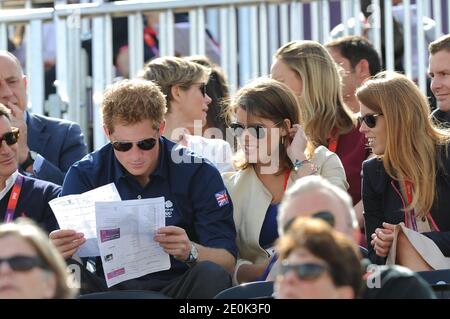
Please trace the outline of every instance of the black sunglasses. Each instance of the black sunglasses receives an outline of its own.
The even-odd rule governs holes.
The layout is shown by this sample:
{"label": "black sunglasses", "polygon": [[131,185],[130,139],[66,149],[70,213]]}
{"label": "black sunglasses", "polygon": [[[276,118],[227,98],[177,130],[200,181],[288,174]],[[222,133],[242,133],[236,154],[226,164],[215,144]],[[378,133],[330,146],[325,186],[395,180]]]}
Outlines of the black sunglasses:
{"label": "black sunglasses", "polygon": [[[207,83],[203,83],[204,82],[200,83],[192,83],[192,85],[194,85],[198,86],[199,89],[203,96],[204,97],[206,97],[207,93]],[[190,88],[188,87],[184,88],[186,89]]]}
{"label": "black sunglasses", "polygon": [[[320,211],[311,215],[311,218],[316,218],[324,220],[327,223],[333,228],[335,227],[335,218],[333,214],[327,211]],[[284,225],[283,230],[285,232],[287,232],[297,218],[301,218],[301,216],[297,216],[292,218]]]}
{"label": "black sunglasses", "polygon": [[379,115],[380,116],[384,114],[378,113],[376,114],[368,114],[364,116],[360,116],[359,115],[358,120],[361,125],[363,121],[369,128],[374,128],[376,125],[376,119]]}
{"label": "black sunglasses", "polygon": [[231,122],[230,127],[232,129],[232,133],[237,137],[240,137],[246,129],[248,130],[250,134],[258,139],[261,139],[265,137],[265,130],[266,128],[260,125],[253,125],[247,126],[247,127],[239,123],[232,123]]}
{"label": "black sunglasses", "polygon": [[322,274],[327,271],[328,271],[328,267],[324,265],[312,263],[296,264],[290,264],[287,260],[283,260],[279,268],[279,274],[284,275],[292,270],[298,278],[302,280],[312,280],[318,278]]}
{"label": "black sunglasses", "polygon": [[28,271],[36,267],[39,267],[43,269],[48,269],[48,267],[46,263],[39,257],[17,255],[12,257],[6,258],[0,258],[0,264],[1,266],[4,261],[8,263],[10,268],[15,271]]}
{"label": "black sunglasses", "polygon": [[4,134],[0,138],[0,145],[2,144],[3,140],[5,141],[8,146],[9,144],[9,146],[17,143],[19,138],[19,129],[14,127],[13,127],[11,132],[8,132]]}
{"label": "black sunglasses", "polygon": [[148,151],[149,150],[153,149],[157,142],[158,141],[154,138],[150,138],[135,142],[124,142],[120,141],[112,142],[111,143],[114,149],[121,152],[125,152],[129,151],[132,147],[134,143],[142,150]]}
{"label": "black sunglasses", "polygon": [[199,89],[200,91],[203,95],[203,97],[206,97],[207,93],[207,83],[202,83],[199,85]]}

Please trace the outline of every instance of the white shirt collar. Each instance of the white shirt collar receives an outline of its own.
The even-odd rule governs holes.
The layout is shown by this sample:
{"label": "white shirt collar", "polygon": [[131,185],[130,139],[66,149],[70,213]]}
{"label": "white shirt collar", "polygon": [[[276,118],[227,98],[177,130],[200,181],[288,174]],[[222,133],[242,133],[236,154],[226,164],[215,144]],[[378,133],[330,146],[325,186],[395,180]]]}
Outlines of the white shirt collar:
{"label": "white shirt collar", "polygon": [[6,187],[2,190],[0,192],[0,200],[2,200],[6,194],[7,194],[14,184],[16,180],[19,173],[18,174],[18,170],[17,170],[5,181]]}

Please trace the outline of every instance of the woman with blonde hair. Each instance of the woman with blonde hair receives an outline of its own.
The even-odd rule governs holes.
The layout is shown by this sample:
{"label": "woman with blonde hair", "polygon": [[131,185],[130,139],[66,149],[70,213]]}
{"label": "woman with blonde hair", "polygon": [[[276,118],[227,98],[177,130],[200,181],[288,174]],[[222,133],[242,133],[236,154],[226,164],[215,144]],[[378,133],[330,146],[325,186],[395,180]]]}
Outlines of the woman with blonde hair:
{"label": "woman with blonde hair", "polygon": [[363,197],[367,239],[369,244],[369,255],[373,262],[382,264],[388,256],[387,263],[397,263],[408,267],[415,271],[435,269],[450,268],[450,232],[450,200],[448,194],[450,194],[450,163],[448,146],[450,142],[450,132],[434,127],[429,118],[429,108],[427,100],[414,83],[401,74],[390,72],[382,72],[363,84],[357,91],[356,95],[360,102],[361,124],[361,132],[365,134],[372,150],[376,157],[363,164]]}
{"label": "woman with blonde hair", "polygon": [[0,299],[60,299],[71,298],[75,296],[77,290],[68,286],[69,277],[64,259],[53,245],[46,234],[35,223],[28,219],[24,218],[19,218],[13,222],[0,225]]}
{"label": "woman with blonde hair", "polygon": [[234,206],[234,219],[237,232],[238,260],[235,270],[234,282],[239,283],[257,280],[263,273],[273,253],[273,245],[278,236],[276,219],[278,207],[285,190],[298,178],[313,174],[319,174],[334,184],[346,190],[348,186],[342,164],[337,156],[324,147],[312,148],[299,122],[299,112],[296,99],[288,87],[277,81],[269,79],[257,79],[239,90],[230,103],[236,122],[229,124],[242,149],[236,160],[237,172],[222,174]]}
{"label": "woman with blonde hair", "polygon": [[[233,170],[231,163],[232,150],[228,142],[219,138],[207,138],[203,136],[203,129],[207,123],[207,117],[208,105],[212,102],[211,97],[207,94],[207,90],[211,69],[200,64],[176,57],[161,57],[148,62],[140,72],[138,77],[151,81],[158,85],[166,97],[167,109],[165,116],[165,122],[164,137],[186,147],[205,158],[211,161],[220,172],[227,172]],[[222,132],[217,128],[208,128],[209,132],[216,136],[221,136]]]}
{"label": "woman with blonde hair", "polygon": [[363,135],[359,132],[356,119],[343,102],[341,90],[341,80],[337,66],[327,50],[319,43],[312,41],[292,41],[279,48],[274,56],[274,62],[271,70],[272,78],[284,83],[291,89],[298,98],[301,118],[305,132],[313,147],[324,146],[338,155],[344,167],[349,187],[348,193],[352,196],[354,206],[361,200],[361,180],[360,176],[362,163],[369,155],[365,147],[366,142]]}

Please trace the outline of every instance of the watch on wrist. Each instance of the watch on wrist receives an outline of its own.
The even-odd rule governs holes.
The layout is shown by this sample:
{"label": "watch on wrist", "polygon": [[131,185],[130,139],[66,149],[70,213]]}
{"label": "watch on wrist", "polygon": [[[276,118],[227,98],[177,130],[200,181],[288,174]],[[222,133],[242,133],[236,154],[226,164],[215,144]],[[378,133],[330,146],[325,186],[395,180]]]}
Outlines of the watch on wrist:
{"label": "watch on wrist", "polygon": [[198,258],[198,251],[196,246],[191,241],[191,249],[187,258],[184,262],[188,264],[189,265],[194,264],[197,262]]}
{"label": "watch on wrist", "polygon": [[29,166],[34,164],[35,160],[37,156],[37,153],[33,151],[29,150],[28,155],[26,159],[20,166],[20,168],[24,171],[26,171]]}

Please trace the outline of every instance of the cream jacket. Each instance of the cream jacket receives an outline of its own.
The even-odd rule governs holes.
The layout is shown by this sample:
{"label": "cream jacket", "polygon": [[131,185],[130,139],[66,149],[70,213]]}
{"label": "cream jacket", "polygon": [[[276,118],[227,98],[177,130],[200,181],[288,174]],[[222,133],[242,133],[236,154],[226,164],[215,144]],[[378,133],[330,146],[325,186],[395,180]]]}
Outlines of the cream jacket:
{"label": "cream jacket", "polygon": [[[231,172],[222,174],[225,185],[231,197],[233,203],[234,211],[233,215],[237,233],[238,259],[234,278],[236,278],[236,272],[240,265],[244,264],[264,262],[269,256],[265,249],[259,246],[259,241],[260,233],[265,217],[268,208],[272,200],[272,195],[265,187],[257,176],[252,166],[236,172]],[[325,179],[347,191],[348,185],[343,166],[337,155],[323,146],[319,146],[315,151],[314,156],[311,161],[317,166],[318,174],[325,178]],[[289,178],[287,187],[291,186],[297,178],[296,172],[292,171]]]}

